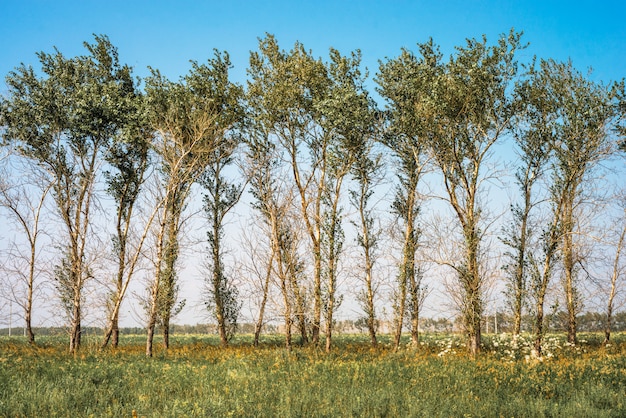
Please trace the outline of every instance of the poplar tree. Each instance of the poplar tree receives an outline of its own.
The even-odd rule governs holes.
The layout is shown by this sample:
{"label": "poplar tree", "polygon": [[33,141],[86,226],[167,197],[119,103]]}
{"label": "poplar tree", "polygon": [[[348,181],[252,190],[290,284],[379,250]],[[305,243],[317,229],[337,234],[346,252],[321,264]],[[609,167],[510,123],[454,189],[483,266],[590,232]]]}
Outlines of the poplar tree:
{"label": "poplar tree", "polygon": [[58,50],[51,54],[41,52],[37,54],[41,65],[41,77],[30,66],[22,65],[7,76],[8,96],[3,102],[3,124],[6,128],[4,137],[15,144],[21,155],[36,162],[48,175],[57,211],[65,230],[64,260],[57,268],[63,280],[57,288],[65,292],[59,296],[67,303],[70,326],[69,352],[75,353],[80,348],[82,308],[84,300],[83,288],[90,275],[86,264],[96,179],[105,153],[114,135],[123,127],[123,107],[119,104],[129,92],[132,81],[129,68],[120,64],[116,49],[105,36],[96,36],[94,44],[84,43],[89,55],[66,59]]}
{"label": "poplar tree", "polygon": [[155,70],[146,81],[146,97],[148,109],[148,121],[154,134],[151,144],[160,176],[159,197],[163,209],[159,214],[155,240],[154,277],[150,286],[150,294],[148,306],[148,332],[146,346],[146,356],[152,356],[153,337],[156,324],[159,319],[163,328],[163,344],[166,349],[169,345],[169,319],[183,306],[176,301],[179,285],[177,278],[177,262],[179,254],[179,236],[184,219],[183,215],[192,187],[206,170],[220,143],[232,126],[232,103],[228,92],[232,85],[227,81],[230,64],[228,54],[215,51],[215,56],[205,64],[192,63],[192,70],[178,82],[169,81]]}
{"label": "poplar tree", "polygon": [[484,231],[483,207],[480,202],[481,185],[489,177],[485,171],[492,148],[509,126],[514,109],[509,90],[517,72],[515,53],[520,47],[520,34],[512,32],[507,36],[502,36],[496,45],[489,46],[485,37],[480,40],[468,39],[465,46],[457,47],[448,62],[444,62],[437,46],[431,41],[419,46],[420,58],[415,57],[406,50],[399,59],[386,64],[390,67],[396,64],[401,68],[396,79],[388,79],[391,86],[403,86],[409,94],[408,99],[401,99],[408,103],[407,120],[417,128],[417,136],[427,148],[441,173],[449,204],[458,222],[462,238],[463,256],[461,260],[450,260],[448,265],[454,269],[459,287],[459,303],[468,340],[468,349],[474,356],[480,351],[481,333],[481,319],[483,311],[484,273],[481,269]]}

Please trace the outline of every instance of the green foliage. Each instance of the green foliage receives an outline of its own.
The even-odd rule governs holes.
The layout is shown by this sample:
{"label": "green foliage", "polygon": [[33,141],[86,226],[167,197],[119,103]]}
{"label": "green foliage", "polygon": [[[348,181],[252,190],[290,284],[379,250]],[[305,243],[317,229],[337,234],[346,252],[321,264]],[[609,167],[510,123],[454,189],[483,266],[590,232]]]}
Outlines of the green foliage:
{"label": "green foliage", "polygon": [[473,340],[470,349],[473,353],[479,349],[483,278],[481,273],[482,209],[479,202],[480,188],[486,176],[485,167],[492,148],[507,128],[516,110],[516,102],[509,93],[517,73],[516,52],[523,47],[520,42],[521,34],[512,31],[507,35],[502,35],[496,45],[488,45],[485,36],[480,40],[468,39],[463,47],[459,45],[446,63],[432,40],[418,46],[419,57],[404,49],[400,57],[381,64],[378,80],[381,94],[389,100],[390,130],[386,142],[400,157],[402,163],[401,188],[393,205],[397,212],[410,215],[419,208],[408,199],[418,183],[414,173],[419,169],[420,157],[427,149],[441,172],[448,200],[458,220],[463,240],[464,260],[449,260],[449,265],[456,270],[461,294],[458,298],[469,336]]}

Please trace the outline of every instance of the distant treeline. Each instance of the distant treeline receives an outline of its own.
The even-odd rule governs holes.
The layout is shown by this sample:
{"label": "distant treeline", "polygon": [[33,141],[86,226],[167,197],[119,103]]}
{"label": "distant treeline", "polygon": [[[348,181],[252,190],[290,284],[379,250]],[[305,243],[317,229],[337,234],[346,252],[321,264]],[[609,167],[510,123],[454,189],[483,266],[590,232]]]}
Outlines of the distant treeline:
{"label": "distant treeline", "polygon": [[[462,326],[460,319],[452,320],[445,318],[421,318],[420,323],[420,330],[425,333],[450,333],[461,332]],[[514,325],[513,316],[498,311],[497,316],[483,318],[483,326],[486,332],[493,333],[497,325],[497,333],[513,333]],[[580,332],[603,332],[606,320],[606,314],[595,312],[587,312],[577,317]],[[172,324],[170,328],[170,335],[207,334],[219,335],[219,331],[215,324],[186,324],[182,325]],[[362,318],[358,320],[347,320],[337,321],[335,327],[337,334],[364,334],[368,332],[366,321]],[[566,330],[567,324],[566,312],[561,311],[546,318],[546,332],[562,332]],[[36,327],[32,330],[39,336],[67,336],[71,329],[65,327]],[[626,311],[614,314],[613,332],[626,332]],[[123,327],[119,329],[120,335],[146,335],[146,329],[141,327]],[[104,336],[105,329],[98,327],[82,327],[83,336]],[[522,332],[533,332],[533,317],[525,314],[522,321]],[[239,330],[239,334],[253,334],[255,330],[255,323],[241,323]],[[278,333],[282,331],[279,326],[265,323],[263,332],[269,334]],[[15,327],[11,329],[11,336],[18,336],[25,332],[23,327]],[[392,323],[378,323],[378,329],[392,330]],[[9,336],[9,328],[0,328],[0,336]]]}

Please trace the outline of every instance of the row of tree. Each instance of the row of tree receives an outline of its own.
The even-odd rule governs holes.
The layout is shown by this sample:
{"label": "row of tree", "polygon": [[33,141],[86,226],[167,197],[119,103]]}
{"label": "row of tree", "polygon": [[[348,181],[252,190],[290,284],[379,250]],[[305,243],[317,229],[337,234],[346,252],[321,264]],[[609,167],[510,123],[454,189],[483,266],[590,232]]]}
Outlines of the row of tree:
{"label": "row of tree", "polygon": [[[150,271],[147,296],[143,299],[147,331],[146,354],[151,357],[155,328],[161,326],[165,348],[169,343],[170,319],[184,307],[178,296],[181,247],[194,189],[200,185],[207,230],[208,290],[206,302],[216,322],[222,343],[226,345],[236,328],[241,306],[241,277],[233,277],[225,263],[225,221],[245,190],[250,191],[257,233],[251,264],[258,279],[255,342],[267,320],[266,308],[274,302],[281,314],[287,349],[292,347],[292,329],[296,328],[302,343],[318,343],[323,334],[326,350],[331,350],[333,326],[341,295],[338,290],[345,258],[345,229],[348,218],[354,226],[358,268],[351,272],[361,284],[358,296],[372,344],[376,345],[381,293],[378,263],[396,240],[399,252],[392,289],[395,346],[406,327],[417,344],[420,315],[428,289],[424,279],[430,265],[443,266],[453,273],[445,289],[459,309],[471,354],[479,353],[486,294],[493,271],[489,206],[484,200],[496,173],[493,169],[495,148],[504,141],[516,144],[515,180],[518,190],[499,238],[506,249],[503,271],[516,334],[520,333],[523,314],[533,314],[537,355],[541,355],[545,303],[556,275],[561,278],[570,342],[576,343],[577,316],[581,311],[581,272],[588,272],[592,263],[584,251],[591,234],[584,233],[595,169],[618,153],[626,110],[624,83],[607,85],[592,81],[567,63],[544,59],[520,65],[515,55],[524,47],[520,34],[513,31],[491,46],[486,39],[470,39],[446,59],[432,39],[381,63],[374,79],[385,106],[380,108],[366,88],[367,78],[358,51],[345,56],[332,48],[327,59],[316,58],[298,42],[290,51],[282,50],[273,36],[265,36],[251,55],[246,88],[229,80],[229,54],[217,51],[204,65],[193,61],[190,73],[173,82],[153,68],[141,88],[130,67],[120,64],[116,49],[105,36],[96,36],[94,44],[85,44],[89,54],[68,59],[59,52],[38,54],[41,71],[22,64],[6,77],[8,91],[0,101],[0,122],[6,170],[0,185],[0,202],[24,234],[28,246],[27,269],[18,268],[8,276],[9,289],[21,278],[26,290],[21,300],[31,341],[32,298],[40,266],[40,216],[53,206],[57,238],[52,282],[71,326],[70,352],[79,350],[84,304],[90,305],[85,283],[105,283],[104,275],[115,276],[107,305],[107,324],[103,344],[118,345],[120,309],[134,276]],[[108,251],[115,256],[115,272],[98,272],[96,210],[114,226]],[[610,229],[620,235],[613,248],[612,271],[608,301],[607,336],[621,276],[624,217]],[[440,185],[437,199],[447,202],[453,223],[437,219],[432,228],[424,228],[434,180]],[[381,216],[379,193],[393,183],[389,217]],[[381,226],[383,217],[395,225],[392,234]],[[6,272],[14,255],[7,251]],[[108,201],[98,190],[104,183]]]}

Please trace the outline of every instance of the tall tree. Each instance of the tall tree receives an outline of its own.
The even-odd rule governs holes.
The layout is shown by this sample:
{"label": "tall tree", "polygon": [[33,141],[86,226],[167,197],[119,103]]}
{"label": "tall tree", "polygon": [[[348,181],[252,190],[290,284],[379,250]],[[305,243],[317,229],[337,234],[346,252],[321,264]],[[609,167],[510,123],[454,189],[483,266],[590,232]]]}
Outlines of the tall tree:
{"label": "tall tree", "polygon": [[562,281],[568,318],[568,342],[575,344],[577,340],[576,316],[580,313],[581,305],[577,276],[582,260],[578,252],[576,230],[578,211],[583,202],[584,192],[594,168],[597,164],[608,156],[612,148],[609,132],[615,109],[613,105],[611,92],[606,86],[593,82],[576,70],[571,62],[563,63],[548,60],[539,63],[546,76],[545,89],[546,98],[554,103],[555,119],[555,136],[553,144],[554,159],[552,168],[554,176],[552,185],[562,205],[561,224],[561,249],[563,268]]}
{"label": "tall tree", "polygon": [[377,258],[381,234],[381,230],[375,225],[374,205],[370,202],[376,187],[381,181],[383,166],[381,160],[382,154],[374,154],[375,139],[378,138],[374,135],[365,135],[362,147],[358,150],[352,170],[352,175],[356,181],[357,185],[349,191],[350,202],[357,213],[357,220],[352,223],[357,230],[356,241],[361,250],[362,262],[362,277],[364,288],[358,295],[358,299],[365,314],[366,322],[371,343],[373,347],[377,347],[377,330],[378,318],[376,312],[376,295],[378,286],[374,278],[374,268]]}
{"label": "tall tree", "polygon": [[192,70],[178,82],[171,82],[155,70],[146,82],[146,94],[149,122],[154,134],[151,146],[161,178],[160,190],[163,209],[160,214],[156,234],[155,274],[150,289],[150,297],[148,309],[148,332],[146,346],[146,356],[152,356],[153,337],[156,324],[159,317],[163,327],[164,347],[169,347],[169,320],[176,307],[178,286],[176,272],[176,263],[179,253],[179,234],[184,219],[182,215],[193,185],[205,171],[220,142],[232,127],[233,103],[229,91],[231,84],[227,82],[230,65],[228,54],[215,51],[215,56],[205,64],[192,63]]}
{"label": "tall tree", "polygon": [[[250,106],[247,113],[248,119],[246,126],[246,162],[251,193],[254,198],[253,208],[257,210],[267,228],[270,257],[267,264],[262,308],[258,323],[262,323],[261,317],[266,303],[270,277],[275,277],[283,299],[283,314],[286,349],[292,350],[292,331],[293,317],[295,316],[300,330],[301,342],[305,343],[307,339],[305,312],[305,297],[300,275],[301,264],[297,253],[299,241],[295,228],[291,223],[292,219],[291,212],[293,197],[291,189],[286,186],[280,173],[281,168],[277,145],[270,139],[273,126],[269,122],[263,106]],[[255,341],[257,341],[260,325],[255,332]],[[254,101],[257,97],[249,96],[249,103]],[[253,94],[253,88],[248,93]]]}
{"label": "tall tree", "polygon": [[410,62],[400,81],[407,84],[413,103],[413,118],[418,128],[418,136],[424,140],[441,172],[448,201],[458,221],[462,237],[464,255],[462,260],[453,260],[448,264],[456,271],[460,292],[461,311],[468,340],[468,349],[474,356],[480,351],[481,329],[481,318],[483,310],[484,275],[481,269],[481,244],[484,234],[483,221],[483,208],[480,203],[481,186],[489,174],[485,172],[487,160],[494,145],[508,127],[514,110],[509,90],[518,70],[514,55],[520,47],[520,34],[512,32],[507,36],[502,36],[496,45],[489,46],[485,37],[480,40],[468,39],[465,46],[458,47],[447,63],[443,62],[439,50],[431,41],[419,46],[421,58],[411,60],[411,53],[405,52],[403,58]]}
{"label": "tall tree", "polygon": [[511,204],[512,219],[511,224],[503,228],[502,242],[510,248],[506,253],[508,262],[503,268],[506,273],[506,298],[514,317],[513,330],[514,337],[520,335],[523,309],[528,293],[529,264],[534,256],[533,247],[533,229],[531,213],[538,203],[535,186],[547,169],[551,154],[553,119],[549,104],[541,89],[540,75],[535,74],[534,63],[530,68],[528,78],[517,84],[516,89],[519,111],[512,123],[513,137],[517,145],[520,164],[515,173],[515,179],[521,195],[521,203]]}
{"label": "tall tree", "polygon": [[367,141],[371,139],[375,131],[375,106],[364,86],[366,75],[361,70],[361,56],[360,51],[353,52],[350,56],[342,56],[337,50],[331,49],[327,72],[330,84],[325,97],[314,104],[321,117],[321,127],[331,136],[327,150],[327,173],[322,196],[323,212],[322,240],[324,284],[323,299],[325,303],[324,310],[325,323],[326,351],[330,351],[332,342],[333,316],[339,304],[337,289],[338,266],[344,243],[343,216],[341,205],[344,181],[357,162],[357,158],[363,156],[363,150]]}
{"label": "tall tree", "polygon": [[203,176],[200,181],[206,191],[204,198],[204,207],[209,227],[207,234],[210,254],[210,276],[207,280],[209,287],[210,302],[208,304],[217,323],[221,344],[225,347],[236,330],[240,304],[237,298],[237,289],[226,273],[223,258],[224,218],[239,200],[243,190],[241,185],[229,181],[224,175],[224,171],[233,161],[236,148],[238,144],[234,138],[226,138],[218,144]]}
{"label": "tall tree", "polygon": [[[110,296],[108,307],[108,319],[102,346],[106,346],[111,338],[113,347],[117,347],[119,342],[119,312],[145,239],[145,233],[151,224],[151,220],[145,227],[144,233],[140,239],[138,247],[132,252],[129,247],[136,205],[149,168],[149,140],[150,132],[144,117],[144,108],[143,97],[136,89],[129,91],[125,100],[119,104],[124,107],[125,127],[115,136],[111,146],[105,155],[105,159],[110,167],[104,172],[107,185],[107,192],[113,197],[115,204],[115,234],[112,239],[113,253],[117,262],[117,269],[114,280],[114,289]],[[130,90],[135,86],[129,85]]]}
{"label": "tall tree", "polygon": [[259,41],[259,51],[251,53],[248,72],[250,79],[248,86],[251,107],[258,116],[263,118],[267,132],[285,154],[299,201],[300,210],[310,242],[313,261],[313,294],[314,302],[312,324],[312,340],[318,343],[322,311],[322,227],[323,223],[322,206],[322,197],[324,193],[328,168],[328,152],[330,137],[327,131],[320,128],[320,115],[315,109],[315,104],[325,95],[329,83],[324,63],[312,57],[302,44],[296,43],[293,49],[287,52],[281,50],[275,38],[269,35]]}
{"label": "tall tree", "polygon": [[3,99],[3,123],[6,127],[5,138],[16,143],[21,154],[39,164],[48,174],[58,213],[66,230],[67,260],[64,264],[67,289],[71,294],[71,309],[69,313],[71,325],[69,351],[75,354],[81,343],[82,290],[88,277],[85,258],[87,252],[96,177],[102,160],[103,153],[108,147],[111,140],[123,123],[122,110],[118,102],[127,95],[132,81],[128,67],[120,65],[117,51],[105,36],[96,36],[94,44],[84,43],[90,55],[67,59],[58,51],[52,54],[38,53],[44,77],[38,77],[33,68],[22,65],[8,75],[6,80],[9,90],[8,98]]}
{"label": "tall tree", "polygon": [[423,58],[419,58],[407,50],[403,50],[399,57],[381,64],[377,78],[381,95],[387,99],[389,108],[387,112],[388,120],[387,130],[383,137],[383,143],[388,147],[396,161],[396,174],[398,181],[392,207],[402,224],[402,257],[400,262],[394,301],[395,320],[394,329],[394,347],[398,348],[407,310],[410,310],[412,342],[418,344],[418,333],[419,313],[424,293],[421,268],[416,261],[421,231],[418,226],[418,217],[423,200],[419,193],[418,187],[427,167],[427,144],[422,134],[422,116],[416,110],[416,105],[421,99],[421,88],[426,87],[416,83],[416,79],[424,79],[424,85],[434,83],[439,69],[439,57],[431,42],[420,46]]}
{"label": "tall tree", "polygon": [[225,178],[224,171],[234,163],[235,153],[241,142],[241,135],[232,131],[235,126],[241,127],[243,119],[242,107],[243,91],[242,87],[229,81],[228,70],[231,64],[226,54],[218,59],[213,60],[212,66],[206,66],[197,69],[205,79],[214,81],[210,86],[202,79],[196,79],[191,88],[196,92],[219,97],[221,109],[220,124],[227,127],[223,137],[218,138],[200,181],[206,192],[204,196],[204,207],[209,227],[207,234],[210,254],[211,277],[207,280],[209,287],[210,302],[217,324],[222,345],[226,345],[236,330],[240,304],[237,298],[237,289],[232,283],[231,279],[227,277],[223,260],[223,248],[224,218],[239,200],[244,187]]}

